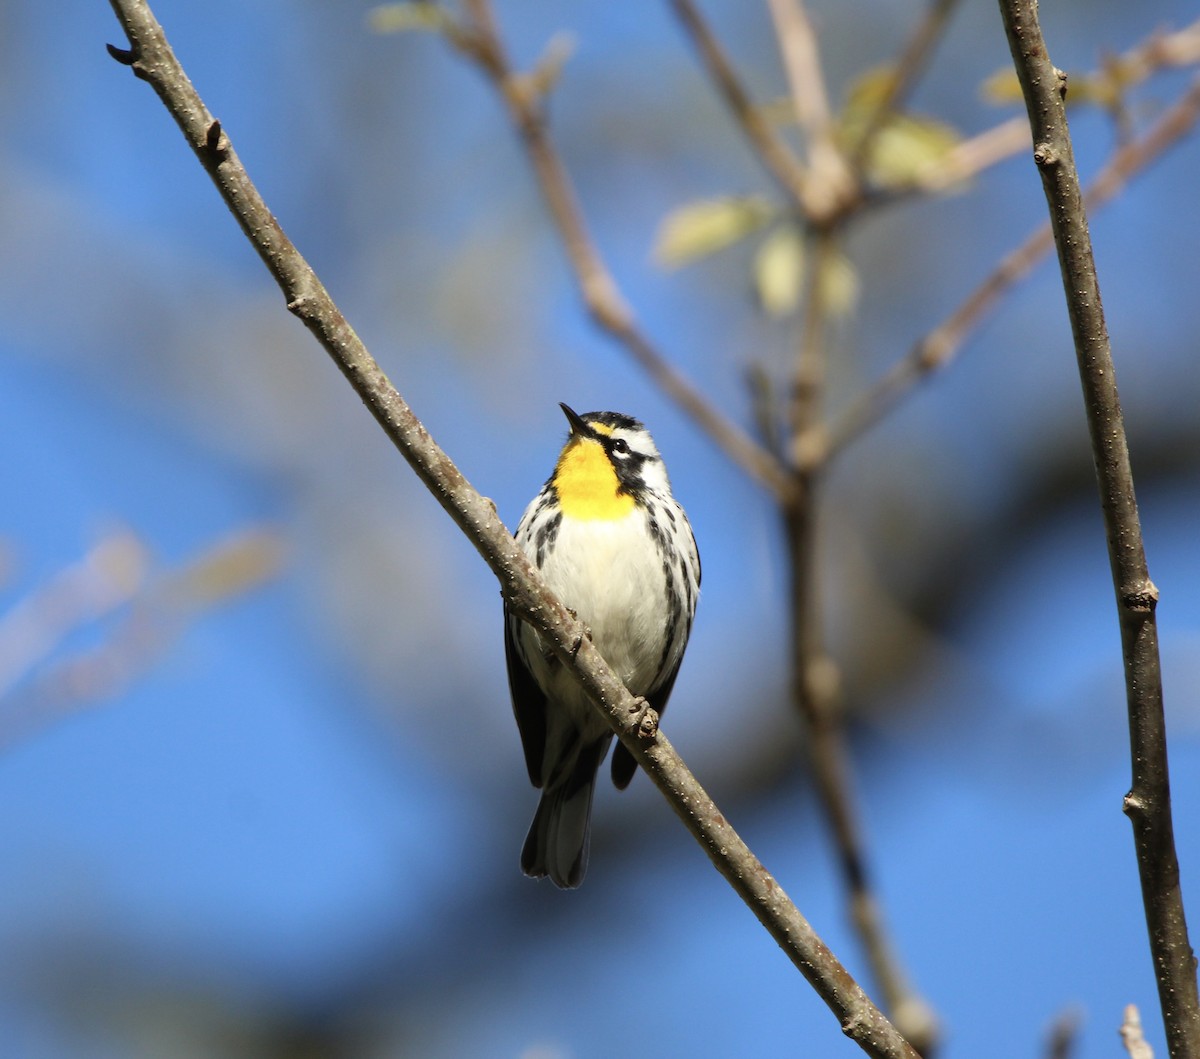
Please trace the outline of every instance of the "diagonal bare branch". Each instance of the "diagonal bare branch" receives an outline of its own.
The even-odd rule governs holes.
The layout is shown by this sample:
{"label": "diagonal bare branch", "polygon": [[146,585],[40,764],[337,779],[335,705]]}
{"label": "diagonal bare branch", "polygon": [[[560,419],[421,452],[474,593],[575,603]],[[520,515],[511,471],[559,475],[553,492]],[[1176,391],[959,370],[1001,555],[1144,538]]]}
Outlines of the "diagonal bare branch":
{"label": "diagonal bare branch", "polygon": [[886,89],[850,150],[850,163],[858,170],[869,155],[875,139],[886,123],[889,116],[902,106],[912,88],[923,72],[937,44],[945,32],[958,0],[930,0],[929,6],[900,55]]}
{"label": "diagonal bare branch", "polygon": [[807,193],[807,174],[803,165],[769,119],[751,98],[719,40],[693,0],[668,0],[680,23],[689,36],[707,71],[710,79],[725,102],[758,157],[796,208],[803,208]]}

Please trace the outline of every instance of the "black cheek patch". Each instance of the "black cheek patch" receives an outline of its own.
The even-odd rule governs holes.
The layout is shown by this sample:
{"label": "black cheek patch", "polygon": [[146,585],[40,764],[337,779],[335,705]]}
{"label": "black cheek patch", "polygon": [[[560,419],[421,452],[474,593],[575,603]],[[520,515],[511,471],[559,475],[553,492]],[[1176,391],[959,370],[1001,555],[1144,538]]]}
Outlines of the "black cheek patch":
{"label": "black cheek patch", "polygon": [[648,457],[635,452],[631,452],[621,457],[613,457],[610,453],[610,458],[619,481],[618,493],[624,495],[634,495],[635,499],[639,499],[639,491],[643,490],[645,486],[642,474],[642,468]]}

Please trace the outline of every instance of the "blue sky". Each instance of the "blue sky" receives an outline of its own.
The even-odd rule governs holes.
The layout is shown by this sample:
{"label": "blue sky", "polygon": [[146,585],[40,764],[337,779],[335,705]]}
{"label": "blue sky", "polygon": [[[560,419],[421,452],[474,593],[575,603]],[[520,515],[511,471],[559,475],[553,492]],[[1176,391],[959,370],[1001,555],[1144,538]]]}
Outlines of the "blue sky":
{"label": "blue sky", "polygon": [[[72,658],[125,641],[130,607],[74,627],[0,702],[0,1012],[23,1057],[265,1055],[282,1040],[340,1041],[355,1056],[853,1055],[833,1020],[641,778],[627,794],[599,790],[591,871],[583,889],[564,895],[520,878],[516,859],[533,805],[507,700],[495,584],[282,301],[152,92],[105,55],[121,31],[104,3],[12,6],[1,44],[0,240],[0,614],[14,614],[102,541],[129,533],[141,544],[150,627],[100,693],[49,681]],[[1082,1017],[1077,1057],[1112,1056],[1123,1005],[1139,1003],[1158,1054],[1162,1048],[1128,824],[1119,811],[1129,769],[1115,614],[1058,277],[1045,264],[984,324],[957,362],[836,463],[821,512],[825,631],[843,670],[871,862],[902,960],[944,1024],[947,1056],[1041,1055],[1048,1024],[1068,1008]],[[416,412],[511,526],[548,472],[565,429],[556,402],[631,412],[651,426],[696,529],[706,570],[699,620],[665,728],[716,800],[836,953],[863,974],[785,696],[783,577],[773,508],[584,318],[523,160],[485,84],[430,37],[372,37],[361,5],[160,2],[154,6],[189,73],[279,217]],[[746,366],[784,363],[789,337],[750,305],[743,248],[673,275],[650,261],[654,227],[673,205],[701,196],[770,190],[705,85],[665,6],[557,10],[527,2],[498,7],[516,56],[528,62],[554,30],[571,30],[578,45],[550,111],[597,238],[645,325],[681,368],[749,427]],[[1179,851],[1187,899],[1199,899],[1200,594],[1195,275],[1197,143],[1187,141],[1092,222],[1161,617]],[[959,195],[876,219],[850,242],[864,297],[834,351],[830,402],[837,409],[941,319],[1043,214],[1034,167],[1014,158]],[[981,102],[974,86],[1007,60],[997,12],[966,4],[913,104],[975,133],[1007,115]],[[1190,16],[1186,5],[1103,3],[1044,10],[1053,57],[1074,69]],[[894,50],[916,8],[884,2],[814,5],[834,90]],[[167,592],[190,562],[253,533],[280,555],[251,585],[205,605]],[[760,95],[782,90],[765,14],[717,1],[706,5]],[[1092,173],[1113,142],[1107,121],[1081,112],[1074,122],[1080,166]],[[1134,98],[1139,121],[1181,89],[1181,75],[1165,75]]]}

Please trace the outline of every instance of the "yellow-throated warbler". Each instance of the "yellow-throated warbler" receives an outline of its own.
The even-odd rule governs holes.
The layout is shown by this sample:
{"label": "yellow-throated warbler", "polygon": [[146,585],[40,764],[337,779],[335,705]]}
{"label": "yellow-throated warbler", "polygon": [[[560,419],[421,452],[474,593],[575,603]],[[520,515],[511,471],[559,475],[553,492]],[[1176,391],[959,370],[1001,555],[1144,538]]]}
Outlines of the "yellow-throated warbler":
{"label": "yellow-throated warbler", "polygon": [[[687,515],[672,495],[665,466],[647,429],[632,417],[612,412],[577,413],[563,404],[571,431],[548,482],[525,510],[515,538],[550,587],[590,630],[592,641],[632,694],[643,696],[660,715],[671,692],[690,633],[701,580],[700,560]],[[597,773],[612,739],[611,730],[570,674],[541,644],[537,631],[505,613],[505,648],[512,699],[530,779],[543,792],[521,854],[521,869],[531,877],[549,876],[558,887],[573,888],[581,883],[587,867],[591,805]],[[633,755],[619,742],[612,760],[612,782],[624,790],[637,768]]]}

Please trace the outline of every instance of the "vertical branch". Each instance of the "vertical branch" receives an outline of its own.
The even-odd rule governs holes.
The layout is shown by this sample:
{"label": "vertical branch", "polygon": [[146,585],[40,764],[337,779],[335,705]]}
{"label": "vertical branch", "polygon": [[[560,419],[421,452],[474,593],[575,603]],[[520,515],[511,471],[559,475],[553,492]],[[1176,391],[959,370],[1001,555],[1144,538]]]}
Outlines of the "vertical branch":
{"label": "vertical branch", "polygon": [[774,23],[797,120],[806,134],[809,168],[805,191],[804,208],[810,222],[817,227],[828,227],[856,197],[857,186],[851,170],[835,139],[827,92],[815,35],[802,0],[767,0]]}
{"label": "vertical branch", "polygon": [[888,1009],[903,1034],[925,1055],[932,1050],[939,1030],[929,1005],[912,989],[894,953],[871,885],[863,836],[853,793],[852,769],[837,701],[838,674],[821,641],[817,584],[817,492],[821,460],[812,458],[812,445],[825,437],[822,422],[826,367],[826,313],[821,291],[826,263],[858,197],[857,180],[836,142],[816,37],[802,0],[768,0],[798,121],[807,141],[807,165],[802,167],[768,128],[760,127],[757,114],[723,50],[691,0],[671,0],[676,13],[692,39],[714,83],[765,166],[783,186],[812,236],[813,259],[807,272],[805,308],[786,405],[784,451],[788,453],[791,488],[777,493],[783,523],[790,580],[792,697],[805,725],[814,787],[829,825],[849,898],[850,915]]}
{"label": "vertical branch", "polygon": [[814,787],[831,834],[848,899],[850,919],[862,944],[886,1009],[904,1035],[922,1055],[932,1054],[939,1030],[931,1008],[912,988],[890,942],[874,891],[854,792],[853,773],[839,701],[840,680],[836,664],[826,651],[821,634],[818,566],[817,500],[820,488],[821,466],[804,455],[812,439],[823,437],[823,399],[825,390],[827,313],[822,296],[822,278],[828,258],[835,248],[835,236],[826,232],[813,239],[813,260],[807,274],[804,313],[795,360],[787,426],[796,482],[790,501],[782,506],[790,579],[792,699],[801,716],[807,734],[807,755]]}
{"label": "vertical branch", "polygon": [[1158,593],[1148,574],[1125,432],[1087,222],[1065,112],[1066,76],[1051,64],[1038,20],[1036,0],[1000,0],[1001,12],[1033,132],[1034,158],[1042,178],[1061,268],[1094,457],[1120,623],[1131,743],[1132,785],[1123,805],[1132,823],[1150,946],[1170,1055],[1175,1059],[1200,1058],[1200,1003],[1197,996],[1196,963],[1188,937],[1173,833],[1166,738],[1155,611]]}

